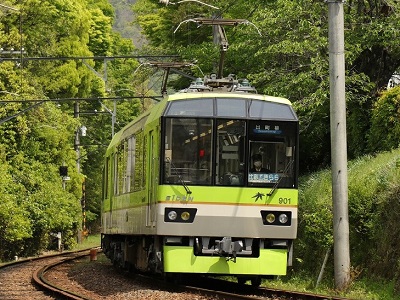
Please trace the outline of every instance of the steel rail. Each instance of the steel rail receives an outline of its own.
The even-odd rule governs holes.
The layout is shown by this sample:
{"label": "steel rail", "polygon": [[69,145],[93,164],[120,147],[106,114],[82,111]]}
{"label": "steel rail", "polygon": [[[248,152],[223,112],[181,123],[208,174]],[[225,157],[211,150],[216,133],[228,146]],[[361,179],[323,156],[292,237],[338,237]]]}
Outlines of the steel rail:
{"label": "steel rail", "polygon": [[263,287],[256,287],[244,284],[241,285],[237,283],[216,278],[204,278],[200,281],[190,282],[189,286],[183,285],[182,287],[186,289],[202,292],[202,291],[211,297],[213,293],[219,295],[224,299],[266,299],[266,297],[276,299],[285,299],[308,300],[350,300],[349,298],[333,295],[326,295],[303,292],[278,289]]}
{"label": "steel rail", "polygon": [[89,300],[91,299],[84,296],[74,292],[64,289],[56,284],[49,281],[45,278],[45,273],[49,270],[53,268],[66,262],[74,260],[85,256],[89,256],[91,254],[86,252],[90,249],[87,249],[75,252],[72,252],[70,257],[65,258],[51,264],[45,266],[36,270],[32,275],[32,279],[35,284],[45,291],[50,292],[54,295],[60,296],[66,299],[77,300]]}

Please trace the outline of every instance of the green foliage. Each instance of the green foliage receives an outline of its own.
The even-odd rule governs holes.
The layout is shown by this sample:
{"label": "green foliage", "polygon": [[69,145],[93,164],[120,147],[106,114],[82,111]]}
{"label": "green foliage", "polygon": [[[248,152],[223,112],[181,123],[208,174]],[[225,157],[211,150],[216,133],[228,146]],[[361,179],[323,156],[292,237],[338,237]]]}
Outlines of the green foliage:
{"label": "green foliage", "polygon": [[106,56],[110,54],[110,45],[112,41],[110,35],[111,35],[112,19],[104,15],[102,11],[98,8],[96,9],[92,9],[91,12],[92,17],[91,26],[89,33],[89,47],[93,54],[99,56]]}
{"label": "green foliage", "polygon": [[349,153],[349,157],[353,158],[364,155],[367,151],[367,133],[371,125],[370,107],[373,97],[368,93],[375,88],[375,84],[371,82],[366,74],[352,74],[348,74],[347,79],[348,90],[346,94],[347,110],[347,130]]}
{"label": "green foliage", "polygon": [[[24,100],[37,99],[104,96],[106,84],[98,75],[105,71],[103,61],[83,61],[76,59],[55,59],[51,60],[26,60],[22,63],[2,61],[0,71],[0,100],[5,101],[0,108],[0,195],[3,200],[0,204],[0,260],[9,259],[15,255],[32,255],[53,246],[54,234],[61,231],[64,248],[72,248],[76,242],[76,237],[82,221],[81,206],[83,172],[94,176],[87,183],[87,207],[93,211],[87,213],[89,222],[95,218],[99,210],[101,165],[104,146],[110,139],[110,117],[105,115],[84,119],[73,118],[73,105],[67,102],[41,102]],[[22,2],[10,1],[6,4],[18,8],[21,13],[0,9],[0,44],[6,51],[12,47],[17,50],[23,47],[29,57],[41,56],[62,57],[126,54],[132,54],[133,44],[112,31],[114,11],[108,1],[94,1],[64,0],[48,1],[29,0]],[[133,83],[131,71],[137,67],[137,61],[129,60],[125,62],[108,62],[109,88],[113,90],[127,88]],[[86,122],[92,133],[76,153],[74,147],[77,129]],[[139,111],[139,105],[122,104],[120,121],[126,122],[132,111]],[[101,104],[97,102],[80,103],[81,110],[93,111],[100,110]],[[65,181],[65,190],[58,171],[61,165],[68,166],[69,181]],[[100,146],[93,154],[91,148],[94,143]],[[77,170],[78,160],[81,164],[81,169]],[[84,165],[88,157],[89,163]]]}
{"label": "green foliage", "polygon": [[[382,153],[375,156],[366,156],[350,162],[348,174],[348,198],[350,233],[350,241],[351,263],[354,268],[362,271],[362,276],[392,279],[393,278],[400,282],[400,265],[398,260],[400,245],[400,233],[397,225],[400,206],[399,196],[400,186],[399,180],[400,176],[400,148],[389,152]],[[295,247],[299,264],[295,267],[314,275],[318,272],[322,264],[324,253],[333,246],[332,219],[331,176],[329,169],[302,178],[300,189],[299,238]],[[332,262],[325,273],[329,279],[332,274]]]}
{"label": "green foliage", "polygon": [[333,223],[332,203],[331,176],[328,169],[302,178],[299,190],[300,192],[299,231],[299,237],[296,248],[296,261],[299,267],[317,272],[325,253],[333,246],[333,242],[332,221]]}
{"label": "green foliage", "polygon": [[[229,48],[225,56],[225,75],[232,72],[240,78],[246,77],[251,80],[259,92],[289,98],[293,103],[300,117],[301,126],[300,147],[302,161],[300,165],[302,172],[328,166],[330,161],[329,82],[328,19],[328,7],[326,3],[306,0],[288,1],[281,0],[271,1],[225,1],[207,1],[207,3],[220,7],[219,13],[225,18],[246,19],[255,25],[262,35],[252,25],[224,26],[229,43]],[[353,2],[345,7],[346,95],[348,114],[349,157],[354,158],[369,151],[367,143],[372,110],[378,90],[385,87],[392,74],[400,65],[400,47],[397,42],[399,33],[392,28],[398,28],[400,19],[396,12],[400,6],[397,2],[379,1],[372,3],[361,1]],[[193,2],[187,2],[176,5],[163,6],[155,0],[138,0],[134,6],[138,21],[151,46],[164,49],[164,52],[180,54],[184,59],[191,61],[197,60],[204,73],[216,72],[219,58],[219,48],[212,43],[212,33],[210,27],[183,21],[199,17],[209,18],[217,14],[214,10],[206,6]],[[176,80],[176,87],[181,88],[182,82]]]}
{"label": "green foliage", "polygon": [[375,103],[372,111],[371,122],[371,126],[368,138],[368,145],[371,152],[394,149],[400,145],[400,87],[396,87],[382,93],[381,97]]}
{"label": "green foliage", "polygon": [[105,16],[111,18],[109,19],[113,19],[115,14],[113,6],[109,3],[111,2],[107,0],[87,0],[88,6],[89,8],[100,9],[104,15]]}
{"label": "green foliage", "polygon": [[[31,255],[37,253],[48,246],[51,233],[63,232],[64,242],[67,248],[68,232],[74,233],[79,223],[80,208],[79,204],[80,192],[79,185],[73,184],[76,180],[71,180],[72,184],[69,188],[70,193],[63,190],[57,168],[65,162],[75,162],[74,153],[71,149],[69,137],[70,127],[76,127],[76,120],[63,114],[51,103],[40,106],[24,116],[19,117],[0,126],[0,130],[7,128],[5,132],[12,133],[15,137],[11,142],[6,139],[1,142],[4,152],[3,157],[7,157],[8,162],[6,172],[1,178],[5,178],[4,185],[11,189],[0,189],[0,194],[7,200],[1,205],[5,205],[2,218],[10,232],[4,232],[3,236],[5,249],[0,255],[0,259],[9,258],[15,255]],[[14,219],[18,220],[19,228],[14,225]],[[20,232],[18,236],[13,236],[11,232]],[[11,205],[14,209],[5,209]],[[6,180],[12,176],[12,180]],[[14,152],[9,150],[15,148]]]}
{"label": "green foliage", "polygon": [[2,179],[0,182],[0,195],[2,195],[2,200],[0,204],[0,261],[5,257],[10,257],[24,248],[23,240],[32,237],[32,233],[30,220],[27,217],[26,211],[19,206],[18,195],[23,189],[21,185],[14,181],[9,173],[10,167],[3,159],[1,159],[0,168],[0,176]]}

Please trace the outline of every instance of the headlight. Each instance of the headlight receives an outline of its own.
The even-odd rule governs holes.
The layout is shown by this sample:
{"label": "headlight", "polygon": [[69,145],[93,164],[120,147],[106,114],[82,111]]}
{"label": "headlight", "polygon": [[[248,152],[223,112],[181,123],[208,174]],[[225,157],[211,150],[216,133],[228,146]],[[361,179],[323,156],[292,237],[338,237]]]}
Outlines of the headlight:
{"label": "headlight", "polygon": [[283,224],[287,223],[288,219],[288,216],[285,214],[280,214],[279,217],[279,222]]}
{"label": "headlight", "polygon": [[170,211],[168,214],[169,221],[170,220],[176,220],[177,216],[177,215],[176,211]]}
{"label": "headlight", "polygon": [[290,211],[276,211],[266,210],[262,210],[260,211],[263,224],[263,225],[272,226],[283,226],[285,227],[292,226],[292,212]]}
{"label": "headlight", "polygon": [[186,211],[185,211],[183,212],[182,212],[181,216],[182,220],[186,221],[189,220],[190,216],[190,213]]}
{"label": "headlight", "polygon": [[275,219],[275,215],[273,213],[269,213],[268,215],[267,213],[266,220],[267,222],[271,224],[272,223],[274,223]]}
{"label": "headlight", "polygon": [[166,207],[164,213],[164,222],[185,223],[193,223],[196,216],[197,210],[197,208],[190,208],[184,207],[186,208],[174,207]]}

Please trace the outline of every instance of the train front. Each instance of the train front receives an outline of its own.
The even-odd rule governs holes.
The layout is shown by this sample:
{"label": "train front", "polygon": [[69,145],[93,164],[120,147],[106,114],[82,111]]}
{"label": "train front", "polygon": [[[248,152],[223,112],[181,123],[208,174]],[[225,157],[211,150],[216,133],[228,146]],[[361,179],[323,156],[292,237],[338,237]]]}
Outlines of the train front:
{"label": "train front", "polygon": [[279,98],[248,94],[216,94],[209,93],[191,95],[181,94],[171,97],[162,118],[161,175],[158,191],[157,220],[157,235],[164,236],[163,251],[164,273],[199,273],[236,275],[240,278],[258,278],[271,275],[285,275],[292,258],[292,245],[297,233],[298,195],[297,185],[298,153],[298,120],[289,101]]}

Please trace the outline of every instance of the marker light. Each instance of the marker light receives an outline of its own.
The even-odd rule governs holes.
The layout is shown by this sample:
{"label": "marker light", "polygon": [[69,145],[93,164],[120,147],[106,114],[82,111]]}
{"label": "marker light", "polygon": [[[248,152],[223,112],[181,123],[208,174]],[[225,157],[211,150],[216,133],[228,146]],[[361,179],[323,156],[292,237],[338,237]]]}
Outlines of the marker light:
{"label": "marker light", "polygon": [[189,220],[190,216],[190,213],[186,211],[185,211],[183,212],[182,212],[181,216],[182,220],[186,221]]}
{"label": "marker light", "polygon": [[285,214],[280,214],[279,217],[279,222],[283,224],[287,223],[288,219],[288,216]]}
{"label": "marker light", "polygon": [[177,216],[177,213],[174,211],[170,211],[168,214],[168,218],[171,220],[176,220]]}
{"label": "marker light", "polygon": [[165,209],[164,218],[164,222],[185,223],[193,223],[197,212],[197,208],[186,208],[173,207],[175,208],[170,207],[166,207]]}
{"label": "marker light", "polygon": [[269,213],[268,215],[267,213],[266,220],[268,223],[273,223],[275,220],[275,215],[273,213]]}
{"label": "marker light", "polygon": [[205,150],[204,149],[200,149],[199,152],[199,157],[202,158],[205,156]]}
{"label": "marker light", "polygon": [[292,212],[290,211],[278,211],[262,210],[260,211],[263,224],[263,225],[272,226],[292,226]]}

